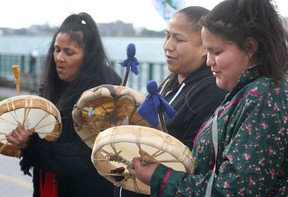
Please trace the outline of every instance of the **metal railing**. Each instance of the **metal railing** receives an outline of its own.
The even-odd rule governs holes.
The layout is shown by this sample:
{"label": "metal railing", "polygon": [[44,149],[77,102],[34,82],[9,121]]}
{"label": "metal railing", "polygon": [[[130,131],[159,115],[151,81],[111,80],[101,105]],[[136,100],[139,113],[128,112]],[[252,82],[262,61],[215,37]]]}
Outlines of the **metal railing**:
{"label": "metal railing", "polygon": [[[20,69],[21,88],[23,88],[32,91],[37,91],[39,87],[40,83],[40,75],[42,71],[42,67],[44,59],[44,56],[37,56],[35,60],[34,65],[31,65],[30,60],[31,60],[29,55],[16,54],[0,54],[0,86],[14,86],[14,76],[11,69],[12,65],[18,64]],[[155,62],[141,61],[138,69],[139,73],[137,76],[130,72],[126,86],[127,86],[145,94],[146,92],[146,83],[150,80],[155,80],[158,84],[167,76],[169,72],[167,69],[165,62]],[[125,69],[116,60],[112,60],[111,63],[113,67],[120,76],[124,79]]]}

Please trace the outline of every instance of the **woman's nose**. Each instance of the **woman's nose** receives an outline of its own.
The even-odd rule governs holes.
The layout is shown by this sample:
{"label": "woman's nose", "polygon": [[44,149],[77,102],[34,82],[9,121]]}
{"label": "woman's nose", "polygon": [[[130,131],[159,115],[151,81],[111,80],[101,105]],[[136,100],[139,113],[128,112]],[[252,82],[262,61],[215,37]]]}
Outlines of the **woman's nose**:
{"label": "woman's nose", "polygon": [[170,40],[172,39],[167,39],[164,43],[164,50],[167,51],[172,51],[176,48],[175,47],[172,41]]}
{"label": "woman's nose", "polygon": [[60,52],[56,55],[56,59],[59,61],[64,61],[64,56],[62,52]]}
{"label": "woman's nose", "polygon": [[213,55],[211,55],[208,51],[206,63],[208,66],[214,66],[215,64],[215,57],[214,59]]}

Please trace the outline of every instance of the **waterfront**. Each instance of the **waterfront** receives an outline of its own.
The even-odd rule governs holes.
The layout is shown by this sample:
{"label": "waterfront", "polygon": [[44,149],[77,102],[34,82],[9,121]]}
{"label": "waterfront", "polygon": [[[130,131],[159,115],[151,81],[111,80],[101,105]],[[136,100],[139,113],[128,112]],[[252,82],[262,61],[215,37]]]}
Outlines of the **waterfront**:
{"label": "waterfront", "polygon": [[[123,77],[125,73],[124,68],[118,63],[126,59],[126,48],[129,43],[134,43],[136,47],[136,57],[140,64],[139,69],[139,73],[137,76],[131,73],[127,85],[132,88],[143,93],[146,93],[146,83],[150,80],[154,80],[159,83],[167,76],[169,72],[166,66],[163,49],[163,38],[128,37],[103,37],[103,43],[111,61],[116,71]],[[10,69],[12,65],[19,64],[20,68],[22,74],[28,74],[29,70],[29,54],[33,51],[38,50],[38,55],[34,72],[39,77],[40,72],[41,74],[43,58],[47,50],[51,37],[48,38],[44,36],[0,36],[0,78],[5,79],[13,80],[14,77]]]}
{"label": "waterfront", "polygon": [[[139,61],[165,62],[163,47],[163,38],[135,37],[102,37],[103,44],[111,60],[122,60],[126,58],[126,48],[129,43],[134,43],[136,47],[136,56]],[[52,39],[51,35],[41,36],[0,36],[0,54],[29,54],[33,51],[37,50],[40,56],[46,54],[49,45]]]}

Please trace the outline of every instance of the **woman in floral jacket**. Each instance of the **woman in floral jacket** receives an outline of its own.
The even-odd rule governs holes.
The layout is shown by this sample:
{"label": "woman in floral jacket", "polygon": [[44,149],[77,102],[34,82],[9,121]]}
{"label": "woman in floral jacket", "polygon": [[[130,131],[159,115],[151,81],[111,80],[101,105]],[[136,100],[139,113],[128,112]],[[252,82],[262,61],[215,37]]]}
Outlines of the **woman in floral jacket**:
{"label": "woman in floral jacket", "polygon": [[229,91],[225,99],[210,119],[203,126],[199,131],[195,140],[192,152],[196,160],[195,172],[191,174],[175,171],[161,164],[153,164],[146,166],[140,165],[141,158],[133,159],[134,169],[129,168],[129,172],[145,183],[151,186],[151,196],[267,196],[288,196],[288,84],[287,80],[288,60],[287,49],[288,35],[276,10],[270,0],[226,0],[217,5],[207,16],[202,19],[203,26],[202,33],[203,44],[208,50],[207,64],[211,69],[215,77],[218,86]]}

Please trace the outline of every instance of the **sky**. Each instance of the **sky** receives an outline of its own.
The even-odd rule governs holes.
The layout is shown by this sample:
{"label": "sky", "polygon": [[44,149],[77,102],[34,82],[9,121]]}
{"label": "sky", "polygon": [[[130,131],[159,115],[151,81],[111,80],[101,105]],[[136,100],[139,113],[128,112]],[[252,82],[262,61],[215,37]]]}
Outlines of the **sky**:
{"label": "sky", "polygon": [[[1,3],[0,12],[0,27],[15,28],[27,28],[33,25],[40,25],[47,24],[51,26],[59,26],[64,19],[69,15],[73,13],[77,13],[84,11],[90,14],[97,23],[107,23],[119,20],[126,23],[133,23],[134,27],[137,28],[144,27],[151,30],[162,30],[166,28],[166,22],[158,12],[154,6],[151,0],[8,0]],[[186,6],[194,5],[198,6],[202,6],[206,8],[211,9],[222,0],[185,0]],[[288,18],[288,0],[275,0],[280,14]]]}

